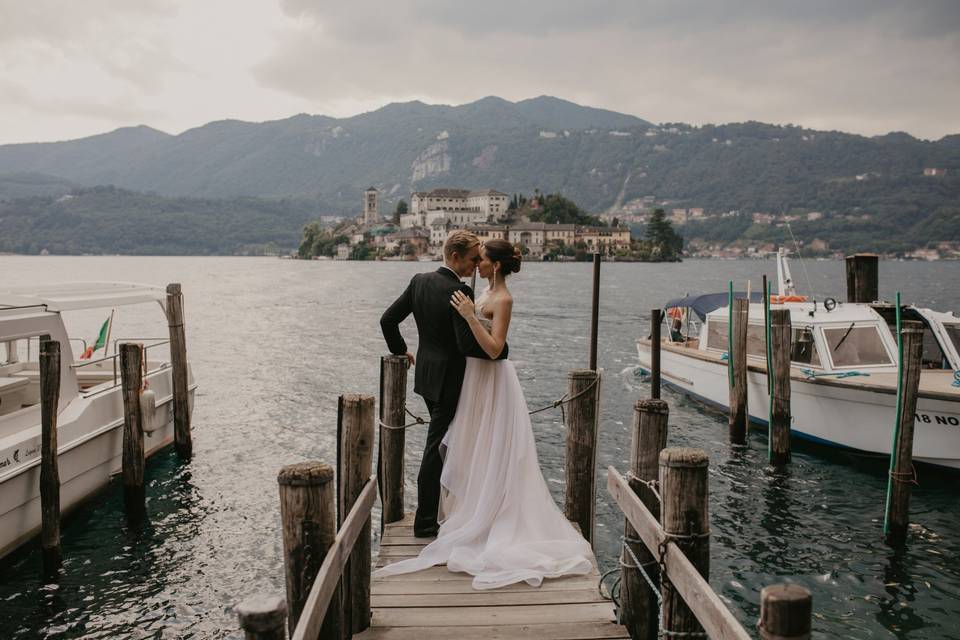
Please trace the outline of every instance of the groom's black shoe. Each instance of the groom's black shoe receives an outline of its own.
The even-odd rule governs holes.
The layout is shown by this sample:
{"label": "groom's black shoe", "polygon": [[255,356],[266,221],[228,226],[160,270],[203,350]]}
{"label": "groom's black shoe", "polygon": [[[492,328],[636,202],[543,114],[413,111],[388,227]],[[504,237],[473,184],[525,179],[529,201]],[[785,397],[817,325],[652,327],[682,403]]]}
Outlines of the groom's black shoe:
{"label": "groom's black shoe", "polygon": [[414,536],[418,538],[427,538],[436,537],[438,533],[438,527],[431,527],[433,528],[414,529]]}

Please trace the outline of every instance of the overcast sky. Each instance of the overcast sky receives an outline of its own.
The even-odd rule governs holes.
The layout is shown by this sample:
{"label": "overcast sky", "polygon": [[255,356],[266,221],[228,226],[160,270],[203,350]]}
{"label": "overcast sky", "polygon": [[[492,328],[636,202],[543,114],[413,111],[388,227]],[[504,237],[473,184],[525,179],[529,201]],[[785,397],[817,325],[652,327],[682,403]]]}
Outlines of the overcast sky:
{"label": "overcast sky", "polygon": [[932,139],[960,131],[960,0],[491,0],[455,2],[451,0],[239,0],[0,0],[0,143],[70,139],[143,123],[174,134],[217,119],[269,120],[301,113],[349,116],[396,101],[460,104],[494,94],[513,101],[544,94],[632,114],[656,122],[680,121],[695,124],[755,120],[874,135],[897,130]]}

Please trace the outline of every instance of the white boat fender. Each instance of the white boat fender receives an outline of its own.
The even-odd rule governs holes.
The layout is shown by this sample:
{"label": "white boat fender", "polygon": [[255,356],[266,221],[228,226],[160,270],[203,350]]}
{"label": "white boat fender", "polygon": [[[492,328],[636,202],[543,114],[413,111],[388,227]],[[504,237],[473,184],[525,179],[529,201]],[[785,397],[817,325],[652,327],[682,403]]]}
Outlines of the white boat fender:
{"label": "white boat fender", "polygon": [[153,433],[156,429],[156,393],[150,389],[144,389],[140,395],[140,405],[142,417],[142,430],[148,435]]}

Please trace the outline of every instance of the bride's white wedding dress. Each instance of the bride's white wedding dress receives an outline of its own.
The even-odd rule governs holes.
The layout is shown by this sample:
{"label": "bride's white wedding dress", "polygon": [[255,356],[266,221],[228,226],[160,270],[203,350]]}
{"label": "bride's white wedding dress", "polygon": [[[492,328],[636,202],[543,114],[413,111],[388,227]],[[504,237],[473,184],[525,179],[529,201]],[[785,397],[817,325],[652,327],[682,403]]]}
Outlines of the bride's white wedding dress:
{"label": "bride's white wedding dress", "polygon": [[[513,362],[506,360],[492,361],[467,357],[464,381],[455,416],[444,439],[446,448],[441,481],[440,526],[437,538],[423,549],[418,557],[401,561],[376,570],[375,577],[413,572],[446,563],[448,570],[473,574],[473,588],[492,589],[523,581],[538,587],[544,579],[574,574],[588,574],[592,569],[590,546],[565,517],[553,500],[539,466],[528,409]],[[489,322],[481,314],[482,302],[478,301],[477,313],[489,328]]]}

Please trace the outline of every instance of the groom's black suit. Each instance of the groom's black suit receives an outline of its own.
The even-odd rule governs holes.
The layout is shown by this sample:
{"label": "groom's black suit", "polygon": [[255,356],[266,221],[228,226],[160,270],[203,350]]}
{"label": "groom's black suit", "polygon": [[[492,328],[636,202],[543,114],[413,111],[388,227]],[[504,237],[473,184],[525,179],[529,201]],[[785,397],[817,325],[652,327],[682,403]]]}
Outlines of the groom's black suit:
{"label": "groom's black suit", "polygon": [[[430,414],[430,422],[418,479],[418,504],[414,526],[416,535],[434,535],[436,531],[442,466],[439,446],[455,413],[463,381],[467,356],[489,359],[474,337],[468,324],[450,304],[452,294],[459,289],[473,300],[473,291],[445,266],[436,271],[415,275],[402,295],[381,316],[381,329],[392,354],[403,355],[408,351],[398,325],[412,312],[417,325],[419,344],[416,358],[414,391],[423,397]],[[506,343],[498,359],[507,358],[508,350]]]}

